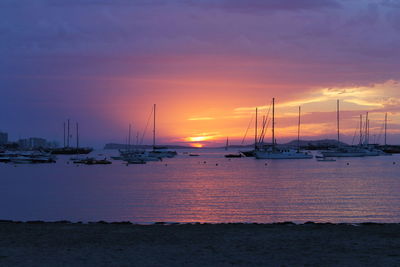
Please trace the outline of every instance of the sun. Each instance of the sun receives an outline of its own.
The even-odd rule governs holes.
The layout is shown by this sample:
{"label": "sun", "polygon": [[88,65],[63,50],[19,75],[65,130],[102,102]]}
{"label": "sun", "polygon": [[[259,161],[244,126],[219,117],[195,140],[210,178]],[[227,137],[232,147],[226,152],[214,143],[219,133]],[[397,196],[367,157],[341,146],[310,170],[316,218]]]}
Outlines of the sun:
{"label": "sun", "polygon": [[189,145],[192,147],[197,148],[202,148],[203,146],[203,144],[198,143],[194,143]]}
{"label": "sun", "polygon": [[210,136],[193,136],[195,137],[190,137],[186,138],[186,141],[191,142],[199,142],[209,140],[213,138]]}

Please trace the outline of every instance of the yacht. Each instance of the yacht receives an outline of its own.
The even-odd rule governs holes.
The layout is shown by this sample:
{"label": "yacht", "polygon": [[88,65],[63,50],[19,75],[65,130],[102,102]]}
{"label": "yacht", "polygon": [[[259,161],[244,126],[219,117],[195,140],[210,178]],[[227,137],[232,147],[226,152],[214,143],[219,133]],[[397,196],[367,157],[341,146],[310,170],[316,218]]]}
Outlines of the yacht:
{"label": "yacht", "polygon": [[272,146],[262,150],[258,149],[255,150],[255,155],[256,159],[310,159],[314,156],[305,152],[301,152],[299,147],[300,129],[300,112],[301,110],[299,106],[298,136],[298,150],[292,149],[283,149],[276,147],[275,134],[275,100],[273,97],[272,106]]}
{"label": "yacht", "polygon": [[338,143],[336,148],[330,150],[322,151],[321,154],[325,157],[362,157],[367,156],[367,154],[366,150],[359,147],[346,146],[340,145],[340,136],[339,117],[340,113],[339,112],[339,100],[337,100],[337,141]]}

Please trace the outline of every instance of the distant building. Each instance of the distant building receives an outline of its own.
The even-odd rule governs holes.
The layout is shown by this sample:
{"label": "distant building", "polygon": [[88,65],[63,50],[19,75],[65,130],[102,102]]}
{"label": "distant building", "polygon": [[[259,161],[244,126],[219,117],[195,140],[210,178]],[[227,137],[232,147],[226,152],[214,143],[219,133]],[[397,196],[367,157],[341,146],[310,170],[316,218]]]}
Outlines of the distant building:
{"label": "distant building", "polygon": [[47,148],[48,146],[46,139],[40,138],[25,138],[27,139],[22,139],[18,140],[18,144],[21,149],[32,149]]}
{"label": "distant building", "polygon": [[47,144],[47,148],[55,148],[59,147],[59,143],[56,141],[48,141]]}
{"label": "distant building", "polygon": [[2,132],[0,132],[0,145],[4,145],[8,143],[8,133]]}
{"label": "distant building", "polygon": [[30,148],[34,149],[41,148],[45,148],[47,147],[47,143],[46,139],[40,138],[29,138]]}
{"label": "distant building", "polygon": [[19,139],[18,142],[19,148],[22,149],[28,149],[30,148],[30,144],[29,139]]}

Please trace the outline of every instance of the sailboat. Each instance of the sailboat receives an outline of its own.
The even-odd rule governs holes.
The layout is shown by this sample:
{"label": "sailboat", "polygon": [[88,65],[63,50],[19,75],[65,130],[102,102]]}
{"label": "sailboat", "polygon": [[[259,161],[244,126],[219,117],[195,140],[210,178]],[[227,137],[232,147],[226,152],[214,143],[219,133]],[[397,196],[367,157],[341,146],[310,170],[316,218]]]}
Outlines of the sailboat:
{"label": "sailboat", "polygon": [[[366,114],[365,131],[365,132],[363,135],[362,130],[362,124],[363,126],[362,119],[362,115],[360,115],[360,140],[358,148],[362,151],[365,152],[365,156],[379,156],[379,155],[384,153],[385,152],[381,151],[374,146],[369,144],[369,126],[368,111]],[[364,143],[363,140],[363,136],[364,138]]]}
{"label": "sailboat", "polygon": [[64,147],[62,148],[56,148],[51,150],[51,154],[62,154],[66,155],[83,154],[88,154],[93,151],[93,148],[87,147],[79,147],[79,143],[78,124],[77,125],[77,137],[76,135],[77,140],[77,144],[76,148],[70,147],[70,136],[71,138],[70,131],[70,121],[68,118],[67,123],[67,139],[66,136],[66,126],[64,121]]}
{"label": "sailboat", "polygon": [[273,98],[272,105],[272,146],[261,150],[260,149],[255,151],[255,155],[256,159],[310,159],[314,157],[310,154],[300,151],[299,143],[300,143],[299,136],[300,138],[300,107],[299,112],[298,135],[298,150],[292,149],[283,149],[276,147],[275,132],[275,98]]}
{"label": "sailboat", "polygon": [[[325,157],[362,157],[366,156],[366,154],[365,150],[361,149],[358,147],[345,146],[341,146],[340,141],[340,136],[339,111],[339,100],[337,100],[337,147],[334,149],[323,151],[320,153]],[[368,118],[366,123],[367,125],[368,123]]]}
{"label": "sailboat", "polygon": [[[230,158],[239,158],[243,157],[243,155],[239,153],[237,154],[227,154],[223,157]],[[229,140],[227,136],[225,149],[227,152],[229,145]]]}
{"label": "sailboat", "polygon": [[153,150],[148,152],[148,155],[151,157],[162,158],[171,158],[176,156],[178,152],[169,150],[165,150],[162,148],[156,147],[156,104],[154,104],[153,107]]}
{"label": "sailboat", "polygon": [[80,156],[78,155],[81,154],[87,154],[85,153],[79,153],[79,127],[77,122],[76,124],[76,143],[75,156],[71,157],[70,160],[75,161],[81,161],[86,159],[90,159],[88,157]]}
{"label": "sailboat", "polygon": [[[246,157],[255,157],[255,153],[257,149],[257,131],[258,121],[257,123],[258,115],[258,108],[256,108],[255,111],[255,131],[254,135],[255,137],[254,144],[254,148],[253,150],[243,151],[239,151],[240,153]],[[250,127],[250,124],[249,125]],[[247,134],[247,131],[246,132]]]}
{"label": "sailboat", "polygon": [[[131,148],[131,124],[129,124],[129,129],[128,138],[127,149],[125,150],[120,150],[120,158],[125,161],[129,164],[144,164],[148,161],[158,161],[162,160],[161,157],[158,157],[150,155],[148,151],[135,149],[133,151]],[[115,156],[113,159],[117,159]]]}
{"label": "sailboat", "polygon": [[[360,142],[361,143],[360,147],[366,154],[366,156],[387,156],[392,154],[388,153],[387,153],[382,150],[377,144],[370,144],[369,141],[369,128],[368,111],[367,113],[367,119],[366,126],[365,131],[366,129],[365,138],[366,136],[365,141],[363,144]],[[384,149],[387,145],[387,113],[385,113],[384,126],[383,124],[384,130]],[[361,126],[361,121],[360,124]],[[361,141],[361,136],[360,139]]]}

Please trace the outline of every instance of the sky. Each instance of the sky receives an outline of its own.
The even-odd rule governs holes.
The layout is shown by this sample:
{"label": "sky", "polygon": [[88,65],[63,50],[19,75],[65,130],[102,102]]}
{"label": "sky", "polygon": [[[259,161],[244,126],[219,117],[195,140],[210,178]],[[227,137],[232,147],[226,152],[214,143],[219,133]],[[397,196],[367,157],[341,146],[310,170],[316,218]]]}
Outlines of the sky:
{"label": "sky", "polygon": [[[153,105],[157,104],[156,121],[157,143],[199,146],[215,146],[224,144],[228,136],[232,144],[242,144],[247,128],[251,125],[244,143],[249,145],[253,140],[255,107],[259,108],[259,121],[267,114],[273,97],[276,102],[276,137],[279,144],[297,138],[298,106],[301,106],[301,139],[310,140],[336,137],[336,100],[340,100],[341,140],[353,143],[359,122],[359,116],[369,112],[371,141],[383,142],[382,129],[385,113],[388,113],[388,143],[400,144],[400,1],[394,0],[128,0],[1,0],[0,6],[0,131],[7,131],[12,139],[31,137],[42,137],[62,143],[64,122],[69,118],[72,123],[79,122],[81,143],[99,147],[108,142],[125,143],[130,122],[135,134],[144,135],[144,143],[151,143],[151,123],[146,127]],[[265,137],[270,138],[270,126]]]}

